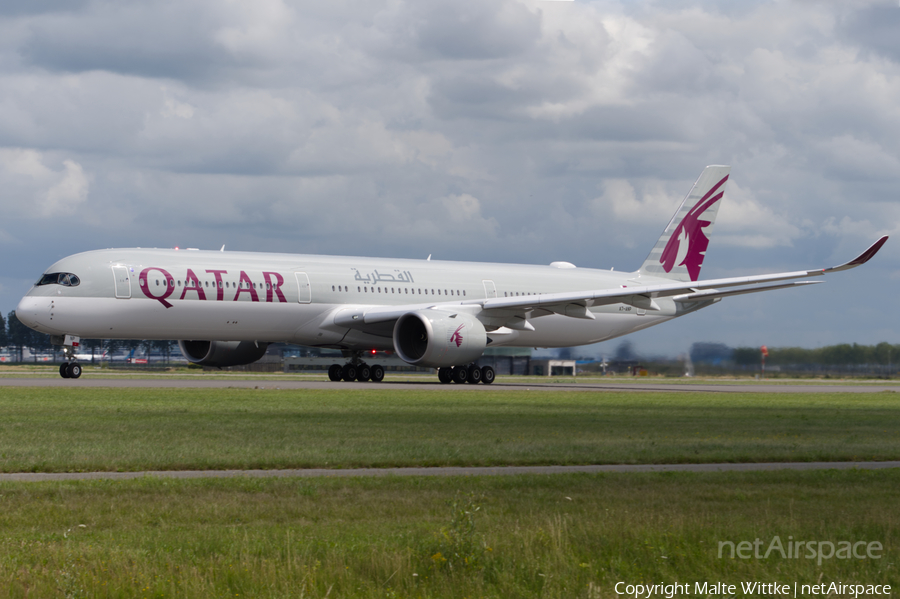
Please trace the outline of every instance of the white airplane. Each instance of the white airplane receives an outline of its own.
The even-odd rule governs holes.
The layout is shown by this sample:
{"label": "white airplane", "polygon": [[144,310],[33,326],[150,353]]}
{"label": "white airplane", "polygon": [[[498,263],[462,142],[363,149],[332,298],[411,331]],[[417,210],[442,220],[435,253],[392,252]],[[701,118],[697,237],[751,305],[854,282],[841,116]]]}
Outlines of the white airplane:
{"label": "white airplane", "polygon": [[78,378],[82,372],[74,350],[80,338],[177,339],[184,356],[193,363],[218,367],[252,363],[262,357],[269,343],[282,342],[342,350],[348,363],[329,368],[330,380],[383,380],[383,367],[364,363],[363,356],[375,350],[391,350],[409,364],[437,368],[440,382],[493,382],[495,372],[489,367],[479,368],[474,364],[488,346],[563,347],[595,343],[650,327],[708,306],[724,297],[811,284],[816,281],[793,281],[853,268],[870,260],[887,240],[884,236],[851,262],[830,268],[700,281],[699,274],[730,168],[726,166],[706,167],[640,268],[635,273],[579,268],[567,262],[554,262],[548,266],[171,249],[111,249],[86,252],[64,258],[51,266],[20,302],[15,313],[29,327],[52,336],[52,343],[66,347],[68,362],[59,369],[63,377]]}

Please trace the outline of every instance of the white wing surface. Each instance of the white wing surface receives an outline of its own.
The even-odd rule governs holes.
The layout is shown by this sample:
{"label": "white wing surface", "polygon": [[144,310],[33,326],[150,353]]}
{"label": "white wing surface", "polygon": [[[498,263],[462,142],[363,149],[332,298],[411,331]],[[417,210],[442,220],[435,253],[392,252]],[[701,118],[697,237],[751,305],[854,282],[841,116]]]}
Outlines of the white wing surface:
{"label": "white wing surface", "polygon": [[[427,309],[453,309],[490,317],[490,312],[539,310],[546,314],[558,314],[575,318],[595,319],[588,307],[622,303],[646,310],[659,310],[655,298],[670,298],[677,302],[693,302],[819,283],[825,281],[800,281],[770,285],[763,284],[782,281],[820,276],[857,267],[867,262],[878,252],[889,237],[884,236],[853,260],[835,267],[799,271],[701,281],[688,281],[646,285],[623,285],[617,288],[546,294],[518,297],[493,298],[455,302],[437,302],[385,307],[379,306],[363,306],[346,308],[337,312],[334,319],[336,325],[363,330],[369,325],[392,321],[411,311]],[[525,321],[522,328],[531,328]]]}

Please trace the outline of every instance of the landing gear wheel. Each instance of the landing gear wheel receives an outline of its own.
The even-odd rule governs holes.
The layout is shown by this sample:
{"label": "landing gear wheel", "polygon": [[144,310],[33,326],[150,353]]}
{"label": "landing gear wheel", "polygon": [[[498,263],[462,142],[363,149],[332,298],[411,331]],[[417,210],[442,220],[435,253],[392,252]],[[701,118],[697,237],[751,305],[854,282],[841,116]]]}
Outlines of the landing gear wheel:
{"label": "landing gear wheel", "polygon": [[383,381],[385,375],[384,368],[380,365],[375,365],[371,367],[371,381],[375,382],[379,382]]}
{"label": "landing gear wheel", "polygon": [[365,364],[360,364],[357,369],[357,381],[362,382],[370,381],[372,368]]}
{"label": "landing gear wheel", "polygon": [[467,382],[471,384],[477,384],[481,381],[482,375],[481,369],[477,365],[473,364],[468,367],[467,372]]}
{"label": "landing gear wheel", "polygon": [[76,379],[80,377],[82,373],[82,367],[77,363],[68,363],[66,370],[68,378]]}
{"label": "landing gear wheel", "polygon": [[334,364],[329,367],[328,374],[330,381],[336,382],[342,380],[343,375],[342,373],[343,367],[339,364]]}
{"label": "landing gear wheel", "polygon": [[452,382],[452,368],[443,367],[438,369],[438,376],[440,383],[444,384],[448,384]]}
{"label": "landing gear wheel", "polygon": [[452,368],[452,379],[454,383],[460,384],[465,383],[468,377],[468,371],[467,367],[463,366],[457,366]]}
{"label": "landing gear wheel", "polygon": [[69,378],[68,369],[69,364],[70,363],[66,362],[62,364],[61,364],[59,368],[59,373],[62,378]]}
{"label": "landing gear wheel", "polygon": [[357,367],[352,364],[345,364],[342,369],[342,376],[343,380],[348,382],[356,380],[357,374]]}
{"label": "landing gear wheel", "polygon": [[494,369],[490,366],[484,366],[481,370],[481,382],[484,384],[493,384],[495,377],[495,373]]}

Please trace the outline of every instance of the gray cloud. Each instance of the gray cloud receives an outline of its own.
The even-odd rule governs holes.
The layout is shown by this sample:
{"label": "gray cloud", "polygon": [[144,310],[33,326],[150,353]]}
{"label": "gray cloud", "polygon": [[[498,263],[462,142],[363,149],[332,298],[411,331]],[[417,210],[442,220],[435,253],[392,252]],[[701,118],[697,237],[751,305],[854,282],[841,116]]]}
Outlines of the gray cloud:
{"label": "gray cloud", "polygon": [[[262,0],[252,5],[195,0],[122,3],[4,5],[0,20],[0,183],[4,190],[0,250],[13,255],[0,278],[0,304],[10,309],[40,271],[61,255],[102,246],[179,246],[420,257],[542,263],[566,259],[582,266],[637,269],[684,194],[705,164],[732,163],[732,180],[703,272],[709,276],[829,265],[850,257],[881,233],[899,234],[900,74],[894,43],[882,33],[897,15],[877,3],[849,9],[838,3],[603,2],[289,2]],[[685,349],[696,339],[754,343],[758,335],[771,345],[828,342],[820,322],[847,302],[866,303],[894,296],[900,275],[900,248],[892,239],[862,278],[838,277],[825,288],[728,302],[690,321],[645,332],[661,346]],[[877,343],[886,330],[880,319],[864,309],[852,324],[829,322],[839,340]],[[853,300],[852,287],[865,283],[866,298]],[[24,237],[22,231],[41,231],[40,241]]]}
{"label": "gray cloud", "polygon": [[867,49],[896,62],[900,62],[900,38],[897,34],[900,29],[900,10],[896,3],[882,2],[849,13],[839,26],[839,31],[848,39],[860,47]]}

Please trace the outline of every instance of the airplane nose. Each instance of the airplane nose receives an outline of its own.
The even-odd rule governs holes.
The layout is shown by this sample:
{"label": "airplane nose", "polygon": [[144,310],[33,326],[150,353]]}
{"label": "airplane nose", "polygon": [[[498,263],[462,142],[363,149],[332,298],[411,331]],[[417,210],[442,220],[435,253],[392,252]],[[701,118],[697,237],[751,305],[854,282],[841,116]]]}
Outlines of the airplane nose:
{"label": "airplane nose", "polygon": [[15,311],[17,319],[31,329],[39,330],[41,323],[40,315],[41,311],[40,304],[47,303],[45,298],[24,297],[19,303]]}

